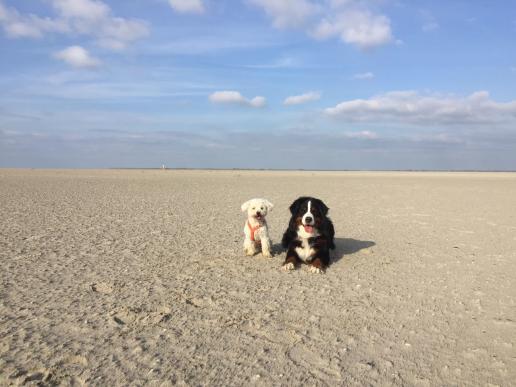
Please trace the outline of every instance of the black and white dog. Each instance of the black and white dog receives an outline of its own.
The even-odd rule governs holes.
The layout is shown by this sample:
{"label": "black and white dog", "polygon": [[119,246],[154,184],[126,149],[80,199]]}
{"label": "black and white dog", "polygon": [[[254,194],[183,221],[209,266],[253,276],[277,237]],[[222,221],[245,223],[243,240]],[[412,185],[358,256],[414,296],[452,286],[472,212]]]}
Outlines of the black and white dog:
{"label": "black and white dog", "polygon": [[329,208],[319,199],[311,197],[300,197],[292,203],[290,207],[291,217],[288,228],[283,235],[282,244],[284,248],[287,248],[287,253],[285,261],[283,265],[283,269],[288,271],[294,269],[298,263],[303,262],[310,265],[310,271],[314,273],[320,273],[329,265],[330,259],[330,254],[329,250],[335,248],[334,239],[335,232],[333,224],[327,216]]}

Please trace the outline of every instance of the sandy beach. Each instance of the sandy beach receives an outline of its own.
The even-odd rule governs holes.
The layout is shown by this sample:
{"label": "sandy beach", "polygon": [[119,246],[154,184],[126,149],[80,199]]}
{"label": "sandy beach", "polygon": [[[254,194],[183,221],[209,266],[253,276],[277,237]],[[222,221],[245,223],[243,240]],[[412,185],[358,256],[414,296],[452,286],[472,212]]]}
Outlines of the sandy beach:
{"label": "sandy beach", "polygon": [[[513,385],[516,378],[516,173],[303,172],[130,170],[4,170],[0,171],[0,385],[222,385],[406,385],[423,386],[446,385]],[[280,269],[285,256],[279,244],[289,218],[288,206],[299,195],[313,195],[324,200],[335,225],[337,248],[326,274],[311,274],[304,268],[288,273]],[[274,246],[274,258],[244,257],[242,250],[245,216],[240,210],[241,203],[253,197],[267,197],[276,207],[267,217]]]}

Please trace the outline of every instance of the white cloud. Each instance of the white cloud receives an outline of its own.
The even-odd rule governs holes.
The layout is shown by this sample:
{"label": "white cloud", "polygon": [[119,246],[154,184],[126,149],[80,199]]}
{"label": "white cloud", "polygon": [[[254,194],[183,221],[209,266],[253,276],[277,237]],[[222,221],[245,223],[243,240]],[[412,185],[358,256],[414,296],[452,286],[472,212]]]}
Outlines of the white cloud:
{"label": "white cloud", "polygon": [[67,32],[69,29],[65,22],[61,20],[56,20],[46,17],[45,19],[32,14],[26,15],[20,14],[15,8],[7,7],[0,1],[0,25],[3,25],[4,30],[9,37],[14,38],[41,38],[45,32]]}
{"label": "white cloud", "polygon": [[358,73],[353,76],[353,79],[358,80],[369,80],[374,78],[375,77],[374,73],[370,72],[367,72],[363,73]]}
{"label": "white cloud", "polygon": [[229,104],[236,104],[259,108],[266,106],[266,99],[261,96],[257,96],[251,99],[245,98],[240,92],[236,91],[218,91],[213,93],[209,96],[209,100],[214,103]]}
{"label": "white cloud", "polygon": [[147,44],[141,49],[145,52],[154,55],[200,55],[210,53],[220,53],[220,51],[252,50],[258,48],[273,47],[278,46],[277,37],[252,34],[232,34],[228,32],[218,31],[222,33],[213,32],[210,36],[199,36],[185,37],[179,40],[172,40],[165,42]]}
{"label": "white cloud", "polygon": [[19,20],[16,21],[12,21],[4,25],[4,28],[8,36],[13,38],[22,37],[38,38],[42,36],[41,30],[30,23]]}
{"label": "white cloud", "polygon": [[205,10],[204,5],[202,0],[169,0],[170,5],[176,12],[183,13],[203,13]]}
{"label": "white cloud", "polygon": [[6,8],[0,0],[0,23],[9,37],[16,38],[41,38],[47,33],[79,34],[94,37],[98,44],[104,47],[116,50],[122,49],[137,40],[147,36],[149,32],[146,23],[140,20],[113,16],[110,7],[100,0],[48,0],[58,15],[54,18],[48,17],[43,18],[32,14],[25,15],[12,8]]}
{"label": "white cloud", "polygon": [[107,18],[111,12],[109,7],[101,1],[95,0],[51,0],[53,6],[64,18],[76,18],[97,20]]}
{"label": "white cloud", "polygon": [[344,11],[328,18],[324,18],[312,31],[312,35],[319,39],[325,39],[330,37],[337,36],[344,42],[358,46],[359,48],[366,49],[387,44],[393,41],[393,37],[390,25],[390,21],[385,15],[376,15],[367,10],[352,9]]}
{"label": "white cloud", "polygon": [[261,96],[257,96],[255,97],[249,101],[249,104],[254,107],[264,107],[266,104],[266,98]]}
{"label": "white cloud", "polygon": [[429,32],[438,29],[440,26],[437,22],[433,21],[428,21],[430,22],[425,22],[422,27],[422,30],[425,32]]}
{"label": "white cloud", "polygon": [[146,23],[140,20],[134,19],[129,19],[113,16],[111,10],[108,5],[98,0],[51,0],[53,6],[60,15],[62,19],[66,20],[73,30],[79,33],[96,37],[99,44],[104,47],[119,50],[123,48],[137,40],[147,36],[149,32]]}
{"label": "white cloud", "polygon": [[67,63],[74,67],[81,68],[92,68],[96,67],[100,65],[100,61],[97,59],[91,56],[87,50],[80,46],[71,46],[54,54],[55,58],[62,60]]}
{"label": "white cloud", "polygon": [[264,69],[270,69],[293,68],[298,67],[300,66],[299,61],[293,58],[289,57],[284,57],[279,59],[274,62],[266,64],[262,64],[246,65],[245,67],[249,68]]}
{"label": "white cloud", "polygon": [[321,96],[322,95],[318,92],[311,91],[303,94],[294,96],[290,96],[285,99],[283,103],[285,105],[296,105],[306,103],[312,101],[319,100]]}
{"label": "white cloud", "polygon": [[262,8],[269,17],[272,18],[273,24],[277,28],[286,28],[303,26],[311,16],[318,12],[319,7],[318,7],[308,0],[249,0],[250,3]]}
{"label": "white cloud", "polygon": [[348,138],[359,139],[374,140],[379,138],[378,134],[375,132],[364,130],[365,131],[349,132],[344,133],[344,136]]}
{"label": "white cloud", "polygon": [[395,41],[391,28],[390,20],[387,16],[373,12],[366,1],[352,0],[328,0],[324,2],[314,2],[307,0],[247,0],[252,4],[262,8],[272,20],[274,26],[278,28],[303,28],[311,36],[317,39],[327,39],[333,37],[338,37],[344,42],[365,49],[387,44]]}
{"label": "white cloud", "polygon": [[423,21],[422,27],[422,31],[426,32],[430,32],[439,29],[440,27],[439,23],[436,20],[432,13],[426,10],[420,10],[420,14]]}
{"label": "white cloud", "polygon": [[369,99],[360,99],[345,101],[333,107],[324,110],[327,115],[350,122],[384,122],[405,123],[421,125],[458,124],[456,125],[487,124],[516,125],[516,101],[504,102],[497,102],[491,99],[487,91],[479,91],[465,97],[458,97],[453,95],[423,94],[413,91],[395,91],[373,97]]}
{"label": "white cloud", "polygon": [[145,23],[137,20],[129,20],[117,17],[115,18],[110,18],[109,22],[103,23],[97,37],[98,37],[98,44],[103,47],[115,50],[121,50],[127,47],[127,45],[136,41],[148,35],[148,29]]}

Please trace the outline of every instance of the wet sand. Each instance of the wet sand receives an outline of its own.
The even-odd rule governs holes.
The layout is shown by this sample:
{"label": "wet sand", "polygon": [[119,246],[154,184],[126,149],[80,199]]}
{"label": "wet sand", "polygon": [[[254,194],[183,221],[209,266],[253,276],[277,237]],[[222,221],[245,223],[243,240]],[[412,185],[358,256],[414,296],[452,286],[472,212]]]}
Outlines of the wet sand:
{"label": "wet sand", "polygon": [[[408,385],[511,385],[516,379],[516,173],[300,172],[128,170],[0,170],[0,384],[83,385]],[[287,274],[280,269],[285,255],[278,244],[289,219],[288,205],[299,195],[314,195],[326,201],[335,225],[337,250],[325,275],[310,274],[305,267]],[[242,253],[244,214],[239,211],[241,203],[253,197],[265,197],[276,205],[268,220],[275,251],[274,258],[246,257]]]}

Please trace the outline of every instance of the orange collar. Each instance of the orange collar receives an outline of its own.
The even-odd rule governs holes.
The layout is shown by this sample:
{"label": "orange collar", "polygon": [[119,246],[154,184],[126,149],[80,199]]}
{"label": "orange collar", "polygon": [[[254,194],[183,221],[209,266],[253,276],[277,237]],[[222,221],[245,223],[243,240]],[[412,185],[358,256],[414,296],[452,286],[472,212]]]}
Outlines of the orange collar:
{"label": "orange collar", "polygon": [[250,231],[250,235],[251,241],[255,242],[255,232],[264,225],[260,224],[256,225],[258,226],[252,227],[249,222],[250,221],[247,221],[247,225]]}

